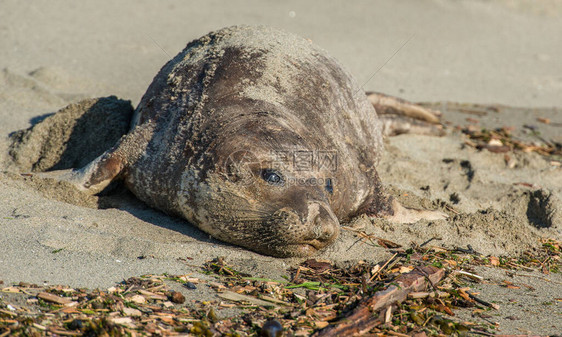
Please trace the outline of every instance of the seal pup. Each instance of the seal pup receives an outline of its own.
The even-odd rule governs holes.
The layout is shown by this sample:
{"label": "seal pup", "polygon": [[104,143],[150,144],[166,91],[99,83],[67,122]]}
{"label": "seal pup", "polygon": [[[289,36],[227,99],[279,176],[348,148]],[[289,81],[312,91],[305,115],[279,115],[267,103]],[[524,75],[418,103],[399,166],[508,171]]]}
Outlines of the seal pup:
{"label": "seal pup", "polygon": [[234,26],[210,33],[192,42],[160,70],[147,90],[135,111],[130,131],[112,148],[83,168],[59,173],[58,177],[89,193],[99,193],[113,180],[122,179],[129,190],[148,205],[187,220],[215,238],[265,254],[280,257],[311,255],[334,242],[338,236],[341,222],[363,213],[399,222],[414,222],[421,218],[442,219],[445,215],[439,212],[408,209],[383,192],[376,166],[383,148],[381,121],[365,94],[352,77],[336,60],[308,40],[268,27]]}

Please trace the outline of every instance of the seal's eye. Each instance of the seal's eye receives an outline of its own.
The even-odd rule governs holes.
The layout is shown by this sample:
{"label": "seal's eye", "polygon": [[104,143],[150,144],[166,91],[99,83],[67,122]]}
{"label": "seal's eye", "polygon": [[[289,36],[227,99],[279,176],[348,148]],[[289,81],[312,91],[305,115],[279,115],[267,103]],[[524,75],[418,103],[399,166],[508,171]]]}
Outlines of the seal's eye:
{"label": "seal's eye", "polygon": [[284,184],[284,180],[282,175],[279,171],[272,169],[264,169],[261,174],[262,179],[263,179],[270,184],[275,185],[282,185]]}
{"label": "seal's eye", "polygon": [[331,178],[327,178],[326,181],[325,189],[331,194],[333,194],[333,185],[332,180]]}

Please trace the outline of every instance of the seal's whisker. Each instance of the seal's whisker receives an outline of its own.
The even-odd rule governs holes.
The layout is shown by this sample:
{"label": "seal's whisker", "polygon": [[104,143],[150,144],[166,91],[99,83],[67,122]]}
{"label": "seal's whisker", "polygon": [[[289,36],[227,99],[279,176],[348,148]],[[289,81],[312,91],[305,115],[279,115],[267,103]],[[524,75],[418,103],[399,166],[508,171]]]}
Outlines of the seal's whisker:
{"label": "seal's whisker", "polygon": [[228,219],[224,218],[218,219],[215,220],[216,223],[231,223],[235,222],[240,223],[240,222],[247,223],[260,223],[272,221],[276,221],[283,220],[283,217],[279,216],[275,216],[271,215],[273,216],[261,217],[233,217]]}
{"label": "seal's whisker", "polygon": [[268,210],[252,209],[234,208],[226,208],[225,211],[229,211],[231,214],[235,214],[252,215],[269,216],[273,214],[274,212],[275,207],[274,209],[273,207],[271,211]]}
{"label": "seal's whisker", "polygon": [[246,212],[250,214],[254,213],[257,214],[263,214],[265,215],[272,214],[272,212],[260,210],[242,209],[237,209],[237,211],[242,212]]}

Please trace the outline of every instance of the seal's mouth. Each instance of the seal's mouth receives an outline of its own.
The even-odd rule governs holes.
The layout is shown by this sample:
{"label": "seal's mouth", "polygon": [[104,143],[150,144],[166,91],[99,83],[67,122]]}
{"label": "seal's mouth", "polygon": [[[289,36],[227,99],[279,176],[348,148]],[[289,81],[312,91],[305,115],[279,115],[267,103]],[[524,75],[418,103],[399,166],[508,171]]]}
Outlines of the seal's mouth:
{"label": "seal's mouth", "polygon": [[303,257],[315,255],[318,251],[326,247],[326,243],[318,240],[310,240],[305,242],[292,244],[288,245],[289,255],[299,257]]}
{"label": "seal's mouth", "polygon": [[[298,257],[307,257],[312,256],[316,254],[321,250],[328,246],[327,243],[319,240],[307,240],[303,241],[294,243],[278,243],[275,245],[269,245],[265,247],[261,246],[256,249],[256,247],[251,247],[255,251],[264,254],[281,258]],[[273,246],[276,249],[272,249]]]}
{"label": "seal's mouth", "polygon": [[315,240],[311,240],[301,243],[300,244],[300,245],[307,246],[309,246],[316,250],[319,250],[325,247],[326,247],[326,242],[314,239]]}

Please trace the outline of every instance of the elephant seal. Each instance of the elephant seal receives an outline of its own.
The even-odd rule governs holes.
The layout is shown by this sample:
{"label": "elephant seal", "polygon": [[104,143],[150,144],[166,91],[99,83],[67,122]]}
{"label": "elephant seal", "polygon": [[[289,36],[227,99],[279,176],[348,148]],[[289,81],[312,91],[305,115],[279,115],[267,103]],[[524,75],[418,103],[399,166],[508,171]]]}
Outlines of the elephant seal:
{"label": "elephant seal", "polygon": [[215,238],[265,254],[280,257],[311,255],[334,242],[339,234],[340,223],[360,214],[386,217],[394,221],[412,221],[422,217],[441,218],[443,214],[406,209],[384,193],[375,167],[383,149],[381,124],[374,109],[359,86],[334,58],[308,40],[268,27],[235,26],[215,31],[192,42],[160,70],[144,95],[135,112],[130,132],[113,147],[82,169],[69,171],[61,175],[82,190],[97,194],[113,180],[123,179],[127,188],[148,205],[186,219]]}

